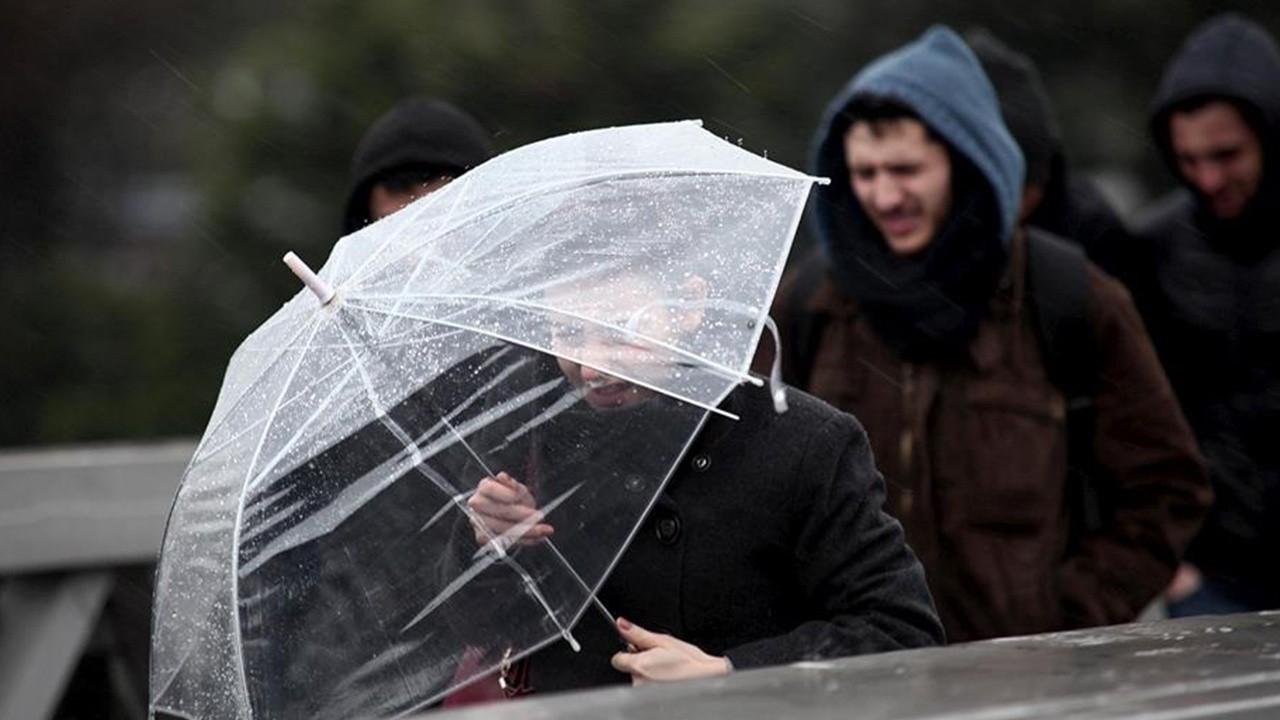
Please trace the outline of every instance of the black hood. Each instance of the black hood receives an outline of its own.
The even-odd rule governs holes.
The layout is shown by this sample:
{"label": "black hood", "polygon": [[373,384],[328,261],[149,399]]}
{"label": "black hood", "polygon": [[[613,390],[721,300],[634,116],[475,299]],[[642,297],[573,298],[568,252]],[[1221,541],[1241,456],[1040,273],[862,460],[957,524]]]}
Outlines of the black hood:
{"label": "black hood", "polygon": [[1073,172],[1066,161],[1061,132],[1041,75],[1031,58],[1009,47],[983,28],[968,30],[965,37],[995,87],[1002,115],[1027,162],[1027,185],[1038,184],[1043,192],[1040,201],[1024,222],[1080,244],[1091,259],[1109,273],[1123,280],[1130,278],[1127,253],[1131,244],[1124,225],[1100,190],[1085,176]]}
{"label": "black hood", "polygon": [[1234,101],[1257,133],[1264,150],[1264,180],[1258,196],[1274,198],[1280,174],[1274,171],[1277,160],[1277,129],[1280,125],[1280,50],[1268,32],[1257,24],[1235,13],[1222,13],[1205,22],[1189,36],[1177,54],[1168,62],[1150,111],[1151,132],[1164,161],[1176,178],[1181,180],[1170,144],[1168,121],[1171,110],[1181,103],[1198,98],[1218,97]]}
{"label": "black hood", "polygon": [[358,145],[352,161],[351,176],[344,215],[344,233],[354,232],[369,222],[368,201],[371,189],[377,180],[388,174],[408,169],[436,171],[456,176],[486,161],[492,154],[488,135],[476,121],[460,109],[443,101],[426,98],[410,98],[395,105],[372,125]]}
{"label": "black hood", "polygon": [[1054,118],[1051,105],[1040,74],[1029,57],[1010,48],[984,28],[975,28],[966,32],[965,39],[977,57],[996,90],[1001,113],[1007,127],[1022,151],[1027,165],[1027,182],[1048,185],[1061,161],[1062,143],[1060,130]]}

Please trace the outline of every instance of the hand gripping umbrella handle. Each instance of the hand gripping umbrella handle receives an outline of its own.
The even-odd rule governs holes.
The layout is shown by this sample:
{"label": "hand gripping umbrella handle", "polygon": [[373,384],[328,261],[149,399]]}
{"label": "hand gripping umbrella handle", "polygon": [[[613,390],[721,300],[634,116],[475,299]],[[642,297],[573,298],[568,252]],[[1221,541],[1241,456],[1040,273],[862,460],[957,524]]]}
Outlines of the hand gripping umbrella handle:
{"label": "hand gripping umbrella handle", "polygon": [[306,286],[319,298],[321,305],[327,305],[336,295],[335,289],[321,278],[300,258],[294,252],[290,251],[283,257],[283,261]]}

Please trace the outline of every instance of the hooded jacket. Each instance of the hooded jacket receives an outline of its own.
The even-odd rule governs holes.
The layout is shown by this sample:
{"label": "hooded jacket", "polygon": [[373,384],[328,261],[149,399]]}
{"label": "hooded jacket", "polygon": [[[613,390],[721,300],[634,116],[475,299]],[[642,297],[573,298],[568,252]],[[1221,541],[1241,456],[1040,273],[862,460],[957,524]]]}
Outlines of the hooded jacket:
{"label": "hooded jacket", "polygon": [[[873,62],[855,76],[829,105],[814,144],[814,168],[833,179],[831,185],[819,186],[817,191],[828,198],[849,194],[847,172],[844,162],[843,137],[850,124],[843,114],[854,99],[861,95],[875,95],[897,99],[916,111],[921,120],[981,171],[983,178],[990,184],[999,208],[1000,236],[1007,243],[1017,217],[1025,170],[1023,155],[1002,121],[995,91],[971,50],[953,30],[944,26],[933,26],[917,40]],[[820,210],[817,217],[824,230],[831,222],[827,211]],[[843,176],[843,184],[835,179]]]}
{"label": "hooded jacket", "polygon": [[[1086,310],[1097,367],[1094,455],[1110,480],[1115,514],[1105,528],[1076,535],[1069,512],[1064,395],[1049,379],[1027,283],[1025,237],[1013,226],[1022,184],[1022,157],[1001,121],[994,93],[968,47],[950,30],[938,29],[860,72],[830,107],[815,144],[816,172],[832,178],[813,206],[830,266],[814,283],[794,274],[784,281],[774,308],[786,347],[803,341],[801,327],[818,327],[805,389],[856,416],[865,427],[888,488],[888,508],[903,522],[908,542],[920,557],[949,639],[959,641],[1130,621],[1166,585],[1209,500],[1204,474],[1189,431],[1128,296],[1118,282],[1089,265]],[[914,359],[902,353],[881,331],[859,288],[848,286],[849,277],[872,283],[876,273],[840,275],[841,264],[874,265],[877,273],[896,270],[853,198],[840,142],[850,122],[841,114],[851,100],[867,89],[905,101],[953,150],[953,216],[984,198],[999,210],[981,223],[946,224],[926,251],[925,266],[938,255],[937,243],[999,248],[997,275],[984,295],[972,333],[952,352]],[[931,279],[901,275],[890,280],[920,284]],[[793,319],[791,312],[823,322]]]}
{"label": "hooded jacket", "polygon": [[348,234],[360,229],[371,220],[368,207],[371,188],[381,178],[402,170],[423,170],[456,176],[486,161],[492,153],[488,135],[473,118],[454,106],[442,101],[428,98],[409,98],[396,104],[372,125],[358,144],[352,160],[351,177],[344,214],[343,231]]}
{"label": "hooded jacket", "polygon": [[[1025,169],[1019,148],[1001,122],[994,91],[968,46],[950,28],[931,27],[920,39],[876,61],[855,76],[830,104],[813,144],[813,173],[831,178],[831,184],[816,188],[817,201],[810,204],[819,237],[844,292],[858,300],[878,332],[902,355],[919,361],[957,352],[972,335],[1005,265],[1007,244],[1014,230]],[[952,208],[937,238],[917,258],[896,258],[852,192],[844,155],[844,136],[851,123],[846,109],[862,96],[889,99],[908,106],[932,131],[944,139],[952,166]]]}
{"label": "hooded jacket", "polygon": [[1028,182],[1039,184],[1043,189],[1043,198],[1027,220],[1027,224],[1079,244],[1093,262],[1127,285],[1131,285],[1136,259],[1134,240],[1114,210],[1093,182],[1071,170],[1066,161],[1061,135],[1039,72],[1029,57],[1010,48],[990,33],[980,29],[966,33],[966,38],[995,87],[1004,121],[1026,157]]}
{"label": "hooded jacket", "polygon": [[1274,562],[1280,546],[1280,444],[1275,443],[1275,429],[1280,426],[1280,176],[1280,125],[1280,51],[1264,29],[1234,13],[1212,18],[1195,31],[1168,64],[1151,110],[1152,134],[1168,166],[1178,175],[1169,139],[1169,115],[1180,103],[1195,98],[1223,98],[1233,101],[1257,133],[1263,148],[1263,179],[1241,217],[1227,222],[1214,217],[1207,202],[1189,183],[1157,202],[1135,228],[1149,255],[1150,281],[1139,301],[1169,376],[1205,455],[1217,502],[1187,557],[1207,574],[1236,587],[1241,600],[1270,608],[1280,604],[1280,581]]}

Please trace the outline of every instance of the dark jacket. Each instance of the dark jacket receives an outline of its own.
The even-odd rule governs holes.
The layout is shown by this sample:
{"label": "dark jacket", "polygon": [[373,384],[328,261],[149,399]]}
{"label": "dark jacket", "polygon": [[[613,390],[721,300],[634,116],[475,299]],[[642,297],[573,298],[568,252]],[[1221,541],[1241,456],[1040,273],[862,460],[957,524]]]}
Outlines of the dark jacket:
{"label": "dark jacket", "polygon": [[[1096,459],[1113,483],[1107,488],[1115,518],[1106,528],[1069,543],[1075,532],[1070,518],[1064,396],[1047,378],[1033,307],[1027,295],[1023,239],[1016,237],[1008,269],[962,359],[908,364],[879,338],[855,302],[827,274],[803,311],[826,317],[808,385],[810,391],[858,417],[869,432],[874,456],[888,483],[888,507],[905,525],[908,542],[920,556],[949,637],[957,641],[1132,621],[1168,582],[1210,499],[1197,450],[1126,291],[1118,282],[1091,266],[1087,307],[1099,368],[1094,445]],[[780,292],[779,309],[797,289],[787,281]]]}
{"label": "dark jacket", "polygon": [[397,103],[372,125],[358,144],[352,160],[351,176],[343,220],[343,233],[353,233],[370,221],[368,204],[372,187],[380,179],[390,174],[406,170],[416,170],[456,176],[486,161],[492,152],[488,135],[473,118],[454,106],[439,100],[424,98],[411,98]]}
{"label": "dark jacket", "polygon": [[[931,645],[942,642],[942,633],[918,561],[904,543],[900,525],[882,511],[885,484],[874,466],[867,438],[855,419],[806,394],[789,392],[790,411],[777,415],[766,389],[742,388],[730,395],[721,407],[741,417],[740,422],[714,415],[700,434],[602,588],[600,598],[610,611],[652,630],[666,631],[715,655],[725,654],[738,669]],[[589,609],[573,632],[584,648],[578,654],[560,641],[530,657],[530,683],[538,693],[630,681],[610,667],[610,656],[621,649],[619,638],[594,608]]]}
{"label": "dark jacket", "polygon": [[1280,184],[1277,123],[1280,119],[1280,52],[1265,30],[1235,14],[1216,16],[1191,35],[1179,53],[1169,62],[1152,110],[1152,131],[1168,165],[1177,173],[1168,142],[1168,113],[1180,102],[1195,97],[1221,97],[1234,101],[1258,134],[1264,148],[1264,174],[1259,190],[1240,218],[1226,223],[1214,217],[1206,201],[1188,185],[1159,200],[1141,219],[1136,230],[1146,248],[1151,279],[1138,299],[1170,379],[1204,453],[1218,501],[1187,556],[1207,574],[1238,586],[1243,598],[1260,606],[1280,606],[1280,579],[1273,560],[1280,551],[1280,444],[1274,439],[1280,420]]}
{"label": "dark jacket", "polygon": [[992,82],[997,93],[1003,118],[1027,161],[1027,183],[1043,188],[1043,198],[1025,222],[1077,243],[1094,263],[1129,286],[1135,273],[1136,253],[1135,241],[1117,214],[1098,188],[1089,178],[1073,171],[1067,164],[1061,135],[1039,73],[1030,58],[1011,49],[987,31],[969,31],[966,38]]}
{"label": "dark jacket", "polygon": [[[950,76],[928,72],[928,62],[882,72],[875,90],[905,99],[954,151],[980,171],[953,181],[953,215],[917,264],[926,269],[915,281],[945,295],[953,287],[927,273],[940,252],[957,252],[946,244],[1008,247],[1007,253],[981,257],[980,263],[997,262],[995,280],[983,296],[973,331],[945,350],[924,357],[906,355],[880,329],[861,289],[841,281],[841,264],[861,263],[888,277],[904,260],[886,257],[879,232],[856,220],[858,202],[833,196],[816,206],[817,223],[832,266],[800,312],[823,317],[807,389],[861,419],[889,488],[889,509],[903,521],[909,543],[920,556],[947,632],[953,641],[1129,621],[1166,585],[1208,502],[1207,485],[1190,435],[1127,294],[1119,284],[1091,266],[1086,307],[1098,364],[1095,455],[1114,479],[1115,522],[1069,546],[1065,398],[1049,380],[1028,295],[1022,233],[1011,229],[1022,184],[1021,163],[1008,160],[1012,139],[993,130],[1002,127],[994,95],[976,61],[957,37],[928,36],[887,59],[929,53],[939,41],[951,45]],[[815,174],[835,177],[843,169],[843,149],[837,142],[842,107],[864,90],[861,73],[834,103],[818,136]],[[963,220],[955,207],[973,207],[974,197],[999,207],[1000,222]],[[795,277],[783,283],[774,312],[791,309]],[[977,90],[969,96],[951,90],[965,84]],[[783,330],[804,324],[781,317]],[[900,302],[914,301],[904,285]],[[959,221],[965,233],[947,233]]]}

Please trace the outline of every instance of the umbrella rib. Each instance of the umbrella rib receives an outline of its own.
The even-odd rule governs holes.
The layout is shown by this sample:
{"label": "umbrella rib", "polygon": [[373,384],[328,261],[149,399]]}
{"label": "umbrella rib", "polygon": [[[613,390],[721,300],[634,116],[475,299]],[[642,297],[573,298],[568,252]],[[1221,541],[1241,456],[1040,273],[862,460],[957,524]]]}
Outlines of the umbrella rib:
{"label": "umbrella rib", "polygon": [[150,700],[153,702],[164,696],[175,681],[182,670],[186,665],[196,648],[196,642],[192,642],[183,655],[177,666],[161,688],[153,694]]}
{"label": "umbrella rib", "polygon": [[[460,500],[461,494],[455,493],[450,499],[472,522],[473,526],[483,529],[489,540],[473,557],[473,564],[461,575],[443,589],[411,620],[400,630],[401,634],[410,629],[427,617],[465,585],[494,563],[500,560],[518,575],[529,594],[542,606],[545,613],[556,626],[560,634],[576,651],[580,649],[580,645],[569,629],[560,620],[533,578],[503,547],[512,535],[523,535],[536,521],[532,518],[514,526],[501,535],[493,535],[475,513]],[[581,487],[580,483],[549,503],[544,512],[548,512],[566,500]],[[439,481],[428,475],[439,486]]]}
{"label": "umbrella rib", "polygon": [[[405,253],[429,242],[438,242],[440,238],[463,228],[468,224],[489,215],[546,195],[586,187],[603,182],[656,178],[714,176],[761,178],[810,183],[816,182],[816,178],[798,173],[794,175],[727,169],[706,170],[666,168],[651,168],[638,170],[622,170],[596,174],[557,183],[550,183],[483,207],[442,228],[435,231],[428,237],[406,247]],[[374,259],[420,215],[433,203],[425,202],[412,218],[408,218],[376,253],[371,253],[364,263],[351,274],[345,285],[359,283],[400,258],[388,258],[383,266],[368,268]],[[459,184],[459,192],[467,186]],[[447,187],[441,193],[446,193],[451,188]]]}
{"label": "umbrella rib", "polygon": [[[240,431],[236,433],[218,445],[206,451],[210,455],[219,452],[233,443],[237,440],[267,421],[268,419],[264,418],[257,421]],[[322,381],[341,370],[345,367],[350,364],[350,360],[337,366],[332,370],[319,377],[316,381]],[[282,403],[281,408],[287,407],[295,401],[299,396],[295,395]]]}
{"label": "umbrella rib", "polygon": [[[338,329],[348,344],[349,351],[356,357],[356,362],[368,396],[378,414],[378,419],[402,444],[411,454],[417,466],[426,461],[421,455],[416,442],[383,409],[366,371],[364,363],[359,360],[357,351],[345,327],[339,324]],[[522,566],[507,555],[503,550],[498,554],[520,577],[527,590],[543,607],[548,616],[566,640],[576,651],[580,646],[569,630],[562,624],[535,581]],[[492,472],[461,434],[442,415],[441,420],[463,446],[491,477]],[[560,498],[561,502],[575,491],[576,487]],[[467,515],[475,520],[474,514],[466,507]],[[406,629],[418,621],[414,620]],[[448,598],[447,594],[440,602]]]}
{"label": "umbrella rib", "polygon": [[[237,503],[235,521],[233,526],[231,588],[232,601],[238,603],[239,591],[239,555],[238,551],[247,489],[242,486]],[[240,620],[238,612],[232,612],[233,640],[236,645],[234,654],[237,673],[238,688],[243,692],[243,697],[248,698],[248,682],[242,654]],[[277,396],[269,418],[274,419],[285,394],[299,371],[306,354],[301,352]],[[248,466],[245,482],[252,474],[268,435],[270,426],[269,422],[264,428]],[[305,344],[309,345],[321,327],[321,322],[313,321],[313,327]]]}
{"label": "umbrella rib", "polygon": [[162,712],[166,714],[171,715],[182,720],[196,720],[195,716],[189,714],[166,706],[155,705],[151,709],[156,712]]}
{"label": "umbrella rib", "polygon": [[[393,242],[407,231],[415,220],[429,207],[434,207],[434,202],[439,200],[441,193],[431,193],[401,211],[404,216],[401,224],[396,227],[395,231],[385,238],[380,246],[369,254],[363,261],[351,274],[348,278],[354,278],[361,274],[379,255],[392,246]],[[395,261],[394,259],[386,262],[386,264],[376,269],[380,270]]]}
{"label": "umbrella rib", "polygon": [[[740,383],[745,382],[755,383],[755,378],[682,348],[618,325],[570,311],[539,303],[519,299],[469,294],[447,293],[420,293],[401,295],[354,295],[347,300],[401,300],[408,299],[431,300],[460,300],[499,303],[525,309],[549,312],[628,335],[673,353],[693,360],[710,370],[714,370],[724,377]],[[357,304],[361,309],[371,309],[369,305]]]}
{"label": "umbrella rib", "polygon": [[[740,420],[739,416],[712,405],[651,384],[622,373],[607,369],[597,368],[627,382],[696,406],[702,409],[736,421]],[[394,313],[395,315],[408,319],[439,324],[492,337],[496,339],[547,354],[556,355],[547,349],[500,333],[440,319],[402,313]],[[392,314],[391,311],[355,303],[347,306],[355,309],[378,314]],[[745,376],[748,382],[755,383],[757,379]],[[596,367],[588,363],[578,363],[591,367]],[[578,362],[575,358],[565,357]]]}
{"label": "umbrella rib", "polygon": [[223,425],[231,415],[233,410],[248,396],[250,388],[262,378],[293,346],[293,342],[309,329],[314,333],[318,326],[321,317],[317,314],[307,323],[303,323],[291,337],[276,350],[275,356],[264,363],[262,371],[254,378],[246,383],[239,396],[232,401],[216,424],[207,428],[202,440],[192,457],[199,457],[206,443]]}
{"label": "umbrella rib", "polygon": [[[441,413],[440,422],[421,434],[420,439],[424,440],[430,438],[439,426],[443,426],[452,433],[455,438],[460,441],[489,477],[495,475],[488,465],[465,440],[466,434],[448,421],[448,415],[457,415],[472,405],[486,392],[495,387],[503,380],[521,366],[517,366],[506,370],[463,401],[459,402],[456,408],[447,414]],[[562,381],[554,380],[539,384],[502,403],[483,411],[463,424],[464,428],[482,423],[487,424],[488,419],[496,415],[502,415],[537,399],[545,395]],[[425,526],[419,530],[426,530]]]}
{"label": "umbrella rib", "polygon": [[[474,526],[484,531],[488,540],[472,557],[473,563],[469,569],[443,589],[411,620],[401,629],[402,634],[423,620],[467,583],[489,566],[500,560],[518,574],[526,588],[539,603],[565,639],[576,651],[580,646],[569,630],[560,621],[533,578],[506,550],[512,539],[522,537],[537,521],[537,516],[533,516],[513,526],[500,535],[494,535],[469,507],[459,503],[459,507],[475,522]],[[584,483],[578,483],[547,504],[542,514],[549,513],[577,492]],[[576,578],[576,574],[566,563],[567,567]],[[579,578],[580,584],[589,591]]]}
{"label": "umbrella rib", "polygon": [[[500,217],[494,224],[487,229],[457,261],[450,263],[449,271],[453,274],[467,262],[476,249],[506,221],[505,217]],[[402,298],[412,297],[403,293],[403,289],[408,287],[421,273],[425,269],[427,260],[432,257],[425,253],[419,258],[413,272],[405,281],[401,293],[396,296]],[[386,330],[390,323],[394,321],[394,317],[387,317],[384,323],[382,331]],[[458,203],[454,202],[454,207],[450,209],[450,215]],[[395,309],[399,309],[401,303],[397,302]]]}
{"label": "umbrella rib", "polygon": [[[445,480],[424,470],[426,460],[434,456],[436,452],[426,452],[437,443],[433,442],[425,449],[421,444],[435,434],[437,429],[444,426],[438,423],[418,438],[408,443],[401,441],[405,446],[402,451],[406,459],[398,462],[393,461],[393,468],[408,463],[408,469],[416,469],[436,486],[450,496],[450,500],[464,501],[470,493],[461,493]],[[264,548],[249,562],[240,566],[240,574],[249,574],[280,552],[309,540],[296,537],[286,545],[278,547],[273,543]],[[502,408],[509,409],[532,401],[543,395],[556,385],[563,383],[563,380],[555,380],[531,389],[490,412],[495,412]],[[453,506],[446,504],[441,511],[418,531],[423,532]],[[454,426],[459,428],[454,437],[458,435],[466,436],[465,426]],[[371,497],[382,489],[376,488],[363,497]],[[398,475],[399,471],[387,471],[392,475]],[[478,417],[468,423],[478,422]],[[340,517],[335,522],[341,522]]]}
{"label": "umbrella rib", "polygon": [[357,370],[353,368],[342,378],[338,382],[317,407],[297,429],[287,442],[283,444],[280,450],[262,469],[253,479],[249,480],[247,486],[250,490],[256,487],[266,478],[268,474],[287,453],[307,429],[321,416],[322,412],[328,408],[354,375]]}
{"label": "umbrella rib", "polygon": [[[550,538],[545,538],[545,542],[557,560],[585,592],[612,625],[614,618],[595,593]],[[478,527],[485,529],[490,541],[495,544],[495,548],[505,557],[505,553],[501,553],[499,541],[507,541],[518,530],[521,537],[536,521],[535,517],[514,526],[501,536],[493,536],[482,523]],[[560,505],[581,487],[582,483],[579,484],[550,503],[540,512],[544,515]],[[446,504],[419,529],[421,533],[444,517],[451,506]],[[475,491],[455,493],[450,499],[453,504],[462,507],[463,501],[473,495]],[[410,627],[428,614],[439,604],[435,603],[427,608],[404,629]],[[470,507],[466,507],[466,513],[471,517]],[[493,477],[493,472],[486,468],[486,472]],[[439,485],[434,478],[427,476]]]}

